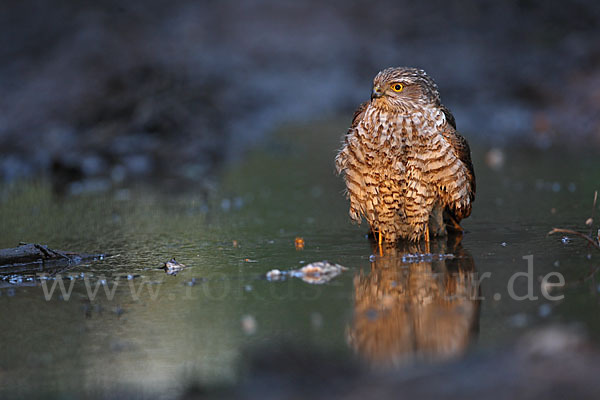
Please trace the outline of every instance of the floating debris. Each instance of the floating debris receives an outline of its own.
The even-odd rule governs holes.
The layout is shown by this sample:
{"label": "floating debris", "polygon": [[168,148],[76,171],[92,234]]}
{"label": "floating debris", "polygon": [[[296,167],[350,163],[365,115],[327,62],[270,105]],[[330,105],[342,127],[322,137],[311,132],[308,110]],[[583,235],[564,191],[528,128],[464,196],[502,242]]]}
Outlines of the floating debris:
{"label": "floating debris", "polygon": [[502,247],[506,247],[507,245],[507,243],[506,242],[502,242],[501,245]]}
{"label": "floating debris", "polygon": [[174,257],[169,261],[164,263],[162,267],[158,269],[164,269],[167,274],[175,276],[179,272],[184,269],[188,267],[187,266],[176,261]]}
{"label": "floating debris", "polygon": [[281,278],[283,274],[282,271],[281,271],[277,269],[273,269],[266,274],[267,279],[270,280],[277,280]]}
{"label": "floating debris", "polygon": [[567,236],[563,236],[561,239],[562,243],[564,244],[568,244],[570,242],[570,238]]}
{"label": "floating debris", "polygon": [[297,270],[283,271],[276,269],[269,271],[266,275],[267,279],[271,281],[276,280],[285,280],[288,276],[301,279],[305,282],[312,284],[322,284],[328,282],[337,276],[343,271],[347,270],[347,268],[338,264],[333,264],[327,261],[320,261],[311,263]]}
{"label": "floating debris", "polygon": [[245,258],[243,261],[247,263],[254,263],[258,262],[257,260],[249,259],[250,258]]}
{"label": "floating debris", "polygon": [[301,237],[296,237],[294,241],[296,251],[297,250],[303,250],[305,245],[305,242],[303,238]]}
{"label": "floating debris", "polygon": [[402,256],[402,263],[415,263],[424,262],[441,261],[449,259],[453,259],[455,258],[454,254],[449,253],[447,254],[441,253],[437,254],[427,253],[415,253],[413,254],[409,253]]}

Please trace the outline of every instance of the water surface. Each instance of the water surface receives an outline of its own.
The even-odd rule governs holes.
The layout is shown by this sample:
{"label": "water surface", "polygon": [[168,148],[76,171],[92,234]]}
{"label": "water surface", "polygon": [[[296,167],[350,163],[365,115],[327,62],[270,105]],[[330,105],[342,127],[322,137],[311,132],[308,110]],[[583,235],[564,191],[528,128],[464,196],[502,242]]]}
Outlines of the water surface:
{"label": "water surface", "polygon": [[[385,249],[382,257],[366,237],[367,227],[350,224],[341,179],[334,175],[333,160],[345,123],[332,122],[306,126],[287,127],[235,165],[224,170],[217,189],[208,196],[190,186],[175,190],[147,186],[67,197],[55,196],[47,182],[25,183],[3,188],[0,195],[0,248],[12,247],[21,242],[44,243],[55,249],[111,254],[108,258],[58,271],[49,279],[0,280],[0,394],[20,396],[84,393],[91,396],[134,391],[150,397],[171,397],[180,394],[192,380],[214,385],[235,383],[243,373],[243,355],[248,349],[263,348],[282,341],[381,368],[449,360],[496,348],[536,325],[557,322],[584,324],[594,338],[600,331],[598,285],[594,272],[600,256],[578,239],[545,236],[553,226],[584,229],[600,174],[592,156],[513,148],[505,151],[505,165],[494,171],[484,163],[485,146],[473,146],[478,192],[472,216],[462,223],[467,232],[461,240],[432,242],[431,255],[420,255],[425,249],[408,245]],[[344,265],[350,269],[324,285],[311,285],[296,278],[274,283],[263,278],[270,269],[290,270],[322,259]],[[532,300],[511,299],[508,285],[515,272],[528,272],[528,260],[532,260]],[[556,271],[567,281],[564,287],[551,287],[548,294],[562,300],[548,300],[541,291],[543,276]],[[188,267],[174,277],[157,268],[173,257]],[[514,279],[514,294],[524,296],[529,288],[527,278]],[[304,249],[295,248],[295,237],[304,238]]]}

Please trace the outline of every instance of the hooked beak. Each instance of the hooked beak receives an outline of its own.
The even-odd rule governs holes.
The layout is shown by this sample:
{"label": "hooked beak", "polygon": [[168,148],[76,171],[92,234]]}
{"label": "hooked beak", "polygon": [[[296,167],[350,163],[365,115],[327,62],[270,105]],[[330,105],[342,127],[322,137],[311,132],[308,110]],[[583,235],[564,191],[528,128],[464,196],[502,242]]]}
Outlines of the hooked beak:
{"label": "hooked beak", "polygon": [[384,92],[382,88],[378,86],[374,86],[372,90],[371,96],[371,100],[376,99],[374,98],[379,98],[383,96]]}

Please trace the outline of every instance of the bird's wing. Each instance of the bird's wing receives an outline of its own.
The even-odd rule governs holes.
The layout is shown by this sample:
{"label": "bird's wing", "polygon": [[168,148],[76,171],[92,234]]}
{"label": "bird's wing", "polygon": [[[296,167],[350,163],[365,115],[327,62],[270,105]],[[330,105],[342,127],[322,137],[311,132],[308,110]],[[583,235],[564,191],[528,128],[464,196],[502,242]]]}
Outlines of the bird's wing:
{"label": "bird's wing", "polygon": [[472,201],[474,201],[476,190],[476,180],[473,166],[471,158],[471,153],[469,145],[467,141],[461,134],[454,130],[450,135],[449,139],[459,158],[466,166],[470,174],[471,191],[470,196]]}
{"label": "bird's wing", "polygon": [[448,129],[443,132],[443,135],[452,147],[456,155],[465,166],[467,170],[467,177],[470,188],[468,195],[470,200],[468,207],[457,209],[459,208],[448,207],[447,211],[451,214],[457,222],[469,216],[471,212],[471,203],[475,200],[476,186],[476,180],[473,166],[471,158],[471,154],[469,145],[466,139],[454,129]]}
{"label": "bird's wing", "polygon": [[471,154],[469,145],[467,141],[456,129],[456,123],[453,115],[448,108],[441,104],[439,105],[445,115],[447,122],[455,129],[450,129],[446,130],[442,133],[446,140],[450,143],[459,159],[460,159],[467,168],[470,174],[471,193],[470,194],[471,201],[474,201],[476,189],[476,182],[474,170],[471,159]]}

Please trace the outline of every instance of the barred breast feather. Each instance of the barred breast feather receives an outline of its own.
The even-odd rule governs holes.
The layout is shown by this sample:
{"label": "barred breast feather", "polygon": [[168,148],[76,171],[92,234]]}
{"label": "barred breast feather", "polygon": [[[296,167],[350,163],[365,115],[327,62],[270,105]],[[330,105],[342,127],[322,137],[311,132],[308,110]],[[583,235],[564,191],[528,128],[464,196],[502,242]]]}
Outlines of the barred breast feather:
{"label": "barred breast feather", "polygon": [[456,223],[470,215],[475,193],[475,179],[467,141],[455,131],[454,119],[446,108],[426,105],[412,110],[400,109],[378,108],[370,102],[365,102],[355,112],[351,126],[345,137],[343,145],[336,158],[336,169],[344,178],[350,203],[349,215],[358,223],[365,217],[374,233],[380,231],[386,241],[394,241],[398,239],[419,240],[423,235],[427,225],[435,213],[443,212],[446,218],[452,218]]}

